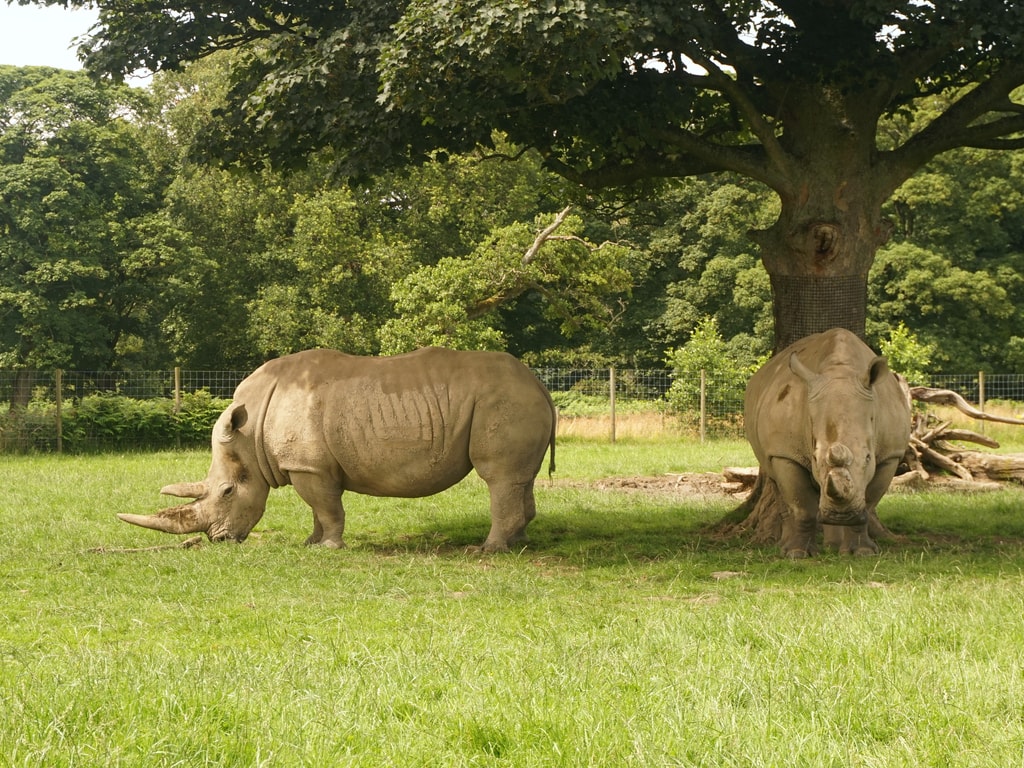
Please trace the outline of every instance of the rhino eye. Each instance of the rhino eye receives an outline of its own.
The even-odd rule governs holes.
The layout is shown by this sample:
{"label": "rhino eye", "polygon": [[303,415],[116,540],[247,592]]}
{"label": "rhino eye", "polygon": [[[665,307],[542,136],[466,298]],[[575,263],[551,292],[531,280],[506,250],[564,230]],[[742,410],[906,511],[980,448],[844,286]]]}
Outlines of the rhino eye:
{"label": "rhino eye", "polygon": [[235,484],[226,484],[222,486],[220,494],[222,498],[226,498],[231,496],[234,492],[235,488]]}

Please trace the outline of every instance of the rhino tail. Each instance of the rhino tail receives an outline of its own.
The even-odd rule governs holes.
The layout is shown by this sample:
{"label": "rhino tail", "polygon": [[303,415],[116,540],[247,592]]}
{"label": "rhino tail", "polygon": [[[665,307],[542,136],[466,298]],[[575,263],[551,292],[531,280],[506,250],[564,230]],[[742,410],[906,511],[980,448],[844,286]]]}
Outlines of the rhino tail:
{"label": "rhino tail", "polygon": [[549,441],[549,459],[548,474],[550,479],[556,470],[555,457],[556,435],[558,419],[558,410],[552,404],[552,413],[553,417]]}

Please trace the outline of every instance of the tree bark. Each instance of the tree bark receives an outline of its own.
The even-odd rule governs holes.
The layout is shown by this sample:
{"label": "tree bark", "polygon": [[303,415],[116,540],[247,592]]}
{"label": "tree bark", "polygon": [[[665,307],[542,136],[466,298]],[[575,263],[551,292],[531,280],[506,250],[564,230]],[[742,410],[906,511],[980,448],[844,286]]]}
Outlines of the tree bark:
{"label": "tree bark", "polygon": [[863,338],[865,334],[868,274],[878,248],[888,237],[888,226],[881,218],[881,202],[866,190],[857,194],[858,200],[850,200],[849,184],[841,178],[833,178],[830,184],[820,179],[802,184],[803,191],[794,196],[783,195],[780,217],[772,227],[751,234],[761,250],[761,259],[771,279],[775,328],[774,350],[780,351],[803,337],[837,327],[846,328]]}
{"label": "tree bark", "polygon": [[26,370],[17,370],[15,373],[12,392],[10,400],[10,407],[12,412],[20,412],[26,409],[31,399],[31,383],[30,372]]}

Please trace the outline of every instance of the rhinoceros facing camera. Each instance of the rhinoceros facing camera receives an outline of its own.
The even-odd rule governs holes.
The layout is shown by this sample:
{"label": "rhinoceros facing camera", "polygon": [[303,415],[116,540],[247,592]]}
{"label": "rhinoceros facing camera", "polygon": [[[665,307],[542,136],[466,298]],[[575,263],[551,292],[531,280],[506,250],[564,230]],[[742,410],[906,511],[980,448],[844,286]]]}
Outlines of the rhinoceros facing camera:
{"label": "rhinoceros facing camera", "polygon": [[762,472],[775,482],[785,506],[780,545],[789,557],[805,557],[815,552],[818,523],[842,528],[827,530],[841,552],[870,554],[878,551],[867,530],[867,520],[888,488],[908,444],[910,429],[910,403],[883,357],[879,357],[853,333],[843,329],[834,329],[799,340],[770,359],[749,381],[746,392],[744,416],[746,432]]}
{"label": "rhinoceros facing camera", "polygon": [[474,468],[490,489],[491,529],[481,549],[500,552],[526,540],[525,528],[535,515],[534,480],[550,447],[549,471],[554,471],[555,410],[548,392],[529,369],[508,354],[430,348],[392,357],[360,357],[327,350],[307,350],[267,362],[238,385],[231,405],[220,415],[212,434],[212,463],[205,481],[166,486],[161,493],[194,500],[150,515],[117,515],[126,522],[171,533],[205,532],[211,540],[244,540],[263,515],[270,489],[290,484],[313,511],[313,531],[306,543],[342,548],[345,517],[341,494],[347,490],[376,496],[419,497],[437,493],[459,482]]}

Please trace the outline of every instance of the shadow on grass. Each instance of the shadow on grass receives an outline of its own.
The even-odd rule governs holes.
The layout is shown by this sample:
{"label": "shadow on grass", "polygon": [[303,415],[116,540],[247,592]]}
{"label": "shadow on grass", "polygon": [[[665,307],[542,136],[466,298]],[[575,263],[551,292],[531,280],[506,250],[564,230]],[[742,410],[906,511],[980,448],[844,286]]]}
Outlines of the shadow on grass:
{"label": "shadow on grass", "polygon": [[[705,531],[727,511],[728,507],[697,509],[683,505],[640,510],[635,509],[615,510],[599,506],[581,505],[569,511],[540,512],[528,529],[529,541],[521,548],[530,555],[586,561],[591,564],[615,565],[631,561],[638,562],[678,557],[683,553],[720,552],[742,549],[748,552],[762,551],[737,542],[716,540]],[[350,545],[387,555],[402,554],[479,555],[474,549],[485,540],[490,520],[484,515],[466,513],[433,520],[409,519],[407,532],[395,536],[389,531],[353,533]]]}
{"label": "shadow on grass", "polygon": [[[635,495],[612,491],[541,511],[528,529],[530,541],[523,549],[530,554],[611,565],[670,558],[704,556],[757,559],[779,557],[776,546],[754,546],[742,536],[723,538],[712,530],[735,511],[737,503],[729,499],[693,502],[647,498],[638,501]],[[895,494],[884,499],[879,514],[894,536],[879,541],[883,554],[947,553],[1024,555],[1024,489],[1013,487],[1000,491],[971,494],[940,492]],[[490,521],[486,513],[479,510],[426,519],[410,514],[403,534],[390,530],[354,532],[350,544],[385,554],[430,554],[446,556],[468,554],[486,538]]]}

